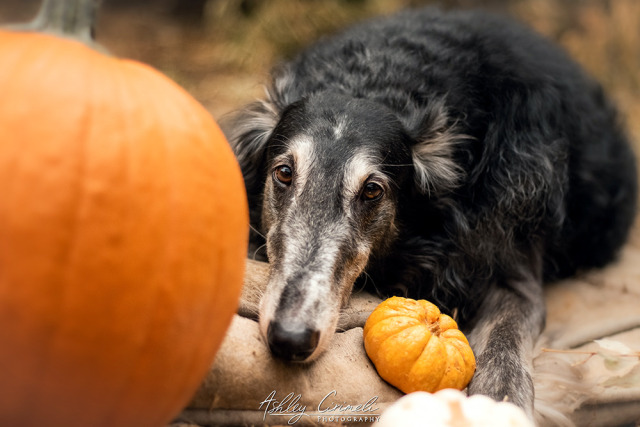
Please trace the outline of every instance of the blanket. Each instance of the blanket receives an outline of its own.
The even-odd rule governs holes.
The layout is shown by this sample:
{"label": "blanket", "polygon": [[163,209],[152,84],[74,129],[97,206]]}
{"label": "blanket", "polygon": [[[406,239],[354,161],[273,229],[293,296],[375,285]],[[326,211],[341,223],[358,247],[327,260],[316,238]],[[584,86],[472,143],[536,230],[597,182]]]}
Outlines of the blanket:
{"label": "blanket", "polygon": [[[403,394],[382,380],[363,349],[362,328],[369,314],[382,300],[365,292],[355,293],[340,319],[338,330],[327,351],[315,362],[308,364],[291,364],[272,358],[260,335],[256,319],[261,292],[268,276],[268,265],[248,260],[244,290],[238,311],[208,375],[188,406],[172,427],[227,425],[367,425]],[[536,420],[538,425],[621,426],[640,422],[640,244],[639,233],[634,233],[634,239],[624,248],[618,261],[605,269],[590,272],[547,286],[546,295],[548,310],[546,327],[535,351],[534,370]]]}

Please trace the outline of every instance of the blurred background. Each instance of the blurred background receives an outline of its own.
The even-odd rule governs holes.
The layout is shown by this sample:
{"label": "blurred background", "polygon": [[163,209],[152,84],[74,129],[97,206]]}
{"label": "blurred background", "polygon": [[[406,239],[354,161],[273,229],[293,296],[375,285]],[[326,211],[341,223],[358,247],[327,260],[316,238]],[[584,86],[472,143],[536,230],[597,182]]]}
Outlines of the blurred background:
{"label": "blurred background", "polygon": [[[115,55],[148,63],[171,77],[195,96],[217,118],[263,94],[262,84],[268,81],[268,72],[271,66],[293,55],[312,41],[369,17],[388,14],[403,8],[432,5],[444,8],[482,8],[515,16],[561,44],[601,82],[616,102],[640,153],[640,0],[400,0],[104,0],[98,19],[97,40]],[[30,20],[38,10],[40,0],[0,0],[0,24]]]}

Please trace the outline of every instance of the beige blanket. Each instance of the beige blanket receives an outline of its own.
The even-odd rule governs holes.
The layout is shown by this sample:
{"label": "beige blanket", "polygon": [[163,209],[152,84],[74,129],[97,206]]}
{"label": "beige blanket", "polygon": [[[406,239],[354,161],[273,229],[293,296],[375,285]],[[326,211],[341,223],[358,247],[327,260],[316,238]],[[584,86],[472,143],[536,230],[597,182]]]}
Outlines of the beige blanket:
{"label": "beige blanket", "polygon": [[[239,312],[235,317],[225,340],[207,377],[190,404],[176,421],[177,425],[316,425],[321,424],[366,425],[400,396],[400,392],[380,379],[364,351],[362,340],[362,327],[368,315],[381,300],[368,294],[356,294],[341,319],[339,329],[327,352],[315,362],[307,365],[288,364],[272,358],[260,337],[255,319],[260,291],[269,272],[266,265],[249,261],[247,269],[245,288]],[[640,246],[636,240],[627,245],[618,262],[603,270],[591,272],[580,277],[551,285],[547,290],[548,320],[534,360],[537,420],[540,425],[571,425],[570,420],[579,426],[608,426],[640,423]]]}

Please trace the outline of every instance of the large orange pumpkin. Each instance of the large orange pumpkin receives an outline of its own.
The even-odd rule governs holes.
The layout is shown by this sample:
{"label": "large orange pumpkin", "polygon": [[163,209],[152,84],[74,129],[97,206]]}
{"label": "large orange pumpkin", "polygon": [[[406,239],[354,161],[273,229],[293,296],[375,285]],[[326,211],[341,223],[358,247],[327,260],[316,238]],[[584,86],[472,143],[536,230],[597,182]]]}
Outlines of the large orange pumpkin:
{"label": "large orange pumpkin", "polygon": [[384,301],[374,310],[365,323],[364,332],[364,343],[366,351],[382,378],[405,393],[420,391],[434,392],[446,388],[464,389],[470,381],[475,370],[475,358],[466,338],[452,318],[440,312],[436,306],[425,300],[416,300],[398,297],[393,297]]}
{"label": "large orange pumpkin", "polygon": [[162,426],[186,404],[207,371],[233,315],[240,294],[248,228],[248,216],[241,174],[226,140],[210,115],[182,89],[148,66],[103,55],[75,41],[37,33],[0,31],[0,269],[0,426]]}

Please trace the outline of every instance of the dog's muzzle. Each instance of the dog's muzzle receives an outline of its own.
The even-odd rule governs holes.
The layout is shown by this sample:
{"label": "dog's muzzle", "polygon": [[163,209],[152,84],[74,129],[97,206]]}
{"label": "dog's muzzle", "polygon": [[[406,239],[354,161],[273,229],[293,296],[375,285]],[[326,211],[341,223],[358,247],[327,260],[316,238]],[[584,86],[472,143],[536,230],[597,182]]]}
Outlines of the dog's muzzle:
{"label": "dog's muzzle", "polygon": [[300,325],[281,322],[277,320],[272,320],[269,324],[267,332],[267,340],[271,353],[275,356],[288,361],[304,361],[315,351],[318,345],[320,337],[320,331],[309,328],[304,325]]}

